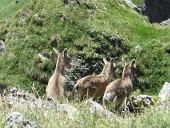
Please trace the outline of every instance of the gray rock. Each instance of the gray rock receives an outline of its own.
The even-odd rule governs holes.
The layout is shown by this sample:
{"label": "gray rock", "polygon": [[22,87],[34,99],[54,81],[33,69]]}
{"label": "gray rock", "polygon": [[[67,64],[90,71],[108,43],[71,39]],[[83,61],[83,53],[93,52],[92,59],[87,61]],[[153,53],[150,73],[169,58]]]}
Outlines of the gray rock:
{"label": "gray rock", "polygon": [[5,128],[12,128],[10,127],[16,128],[14,127],[19,128],[36,128],[37,127],[34,123],[30,122],[23,117],[19,112],[13,112],[7,117],[6,121],[6,125]]}
{"label": "gray rock", "polygon": [[2,40],[0,40],[0,56],[4,53],[5,49],[5,42]]}
{"label": "gray rock", "polygon": [[90,107],[91,114],[92,113],[97,114],[101,116],[105,116],[110,117],[115,119],[119,119],[118,118],[115,114],[108,110],[104,107],[98,103],[94,102],[92,99],[88,99],[85,103],[89,105]]}
{"label": "gray rock", "polygon": [[170,108],[170,83],[166,82],[164,83],[166,84],[164,84],[162,89],[161,90],[158,95],[160,105],[164,106],[168,106],[166,107]]}
{"label": "gray rock", "polygon": [[131,0],[125,0],[125,1],[131,8],[135,10],[139,8],[134,4],[133,3]]}
{"label": "gray rock", "polygon": [[67,104],[61,104],[60,107],[62,110],[62,111],[67,112],[68,116],[69,119],[73,119],[76,115],[79,115],[79,111],[74,107],[71,106]]}
{"label": "gray rock", "polygon": [[[128,102],[127,106],[124,107],[123,111],[138,112],[140,112],[145,108],[150,107],[150,106],[155,104],[155,102],[152,96],[147,95],[143,95],[135,96],[132,95],[130,98],[130,102]],[[127,112],[123,112],[125,113]]]}
{"label": "gray rock", "polygon": [[144,15],[148,16],[148,18],[150,22],[150,23],[154,23],[154,22],[158,23],[162,23],[161,22],[169,19],[170,17],[170,1],[168,0],[144,0],[144,1],[141,7],[141,13]]}
{"label": "gray rock", "polygon": [[153,105],[154,105],[155,101],[154,101],[152,96],[146,95],[140,95],[138,96],[134,97],[136,96],[131,96],[132,102],[134,107],[135,106],[142,106],[147,107]]}
{"label": "gray rock", "polygon": [[170,17],[169,19],[161,22],[160,24],[163,25],[169,25],[170,23]]}
{"label": "gray rock", "polygon": [[74,115],[78,114],[78,110],[72,106],[70,105],[65,104],[61,104],[57,101],[52,100],[50,101],[39,99],[38,99],[32,94],[27,91],[18,89],[17,88],[13,88],[8,91],[9,92],[5,97],[4,95],[4,99],[5,103],[3,104],[8,104],[12,107],[14,108],[26,106],[31,109],[35,109],[40,108],[44,109],[44,111],[52,111],[63,112],[67,112],[68,116],[68,118],[74,118]]}

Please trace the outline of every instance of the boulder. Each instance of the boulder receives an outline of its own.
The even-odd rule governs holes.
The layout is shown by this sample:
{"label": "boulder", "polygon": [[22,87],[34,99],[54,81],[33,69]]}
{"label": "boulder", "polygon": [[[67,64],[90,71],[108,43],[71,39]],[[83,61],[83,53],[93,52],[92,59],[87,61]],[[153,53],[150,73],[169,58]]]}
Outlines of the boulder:
{"label": "boulder", "polygon": [[66,112],[68,116],[68,118],[75,118],[73,117],[79,113],[79,111],[77,109],[70,105],[65,104],[61,104],[57,101],[53,101],[53,100],[50,101],[46,100],[38,99],[32,94],[27,91],[15,88],[11,88],[8,92],[8,94],[3,97],[3,102],[0,104],[6,104],[11,107],[14,108],[19,108],[25,106],[26,106],[31,109],[34,109],[41,108],[45,111],[53,111],[62,112]]}
{"label": "boulder", "polygon": [[158,95],[159,101],[160,104],[164,106],[166,106],[170,108],[170,83],[169,82],[165,82],[165,83],[162,88]]}
{"label": "boulder", "polygon": [[6,124],[5,128],[36,128],[37,126],[33,123],[25,119],[25,117],[24,117],[18,112],[13,112],[10,114],[9,115],[6,120]]}
{"label": "boulder", "polygon": [[154,101],[152,96],[147,95],[143,95],[135,96],[132,95],[130,98],[130,102],[128,102],[127,106],[124,107],[122,111],[122,113],[127,113],[127,111],[134,112],[140,112],[145,109],[145,108],[150,107],[150,106],[155,104],[155,101]]}
{"label": "boulder", "polygon": [[170,17],[170,1],[168,0],[144,0],[144,1],[141,7],[141,13],[144,15],[148,16],[149,22],[152,23],[161,23],[161,22],[169,19]]}
{"label": "boulder", "polygon": [[115,119],[119,121],[118,117],[112,112],[108,110],[104,107],[98,103],[94,102],[92,99],[88,99],[88,101],[87,99],[85,103],[89,105],[90,107],[90,112],[94,114],[98,114],[96,115],[111,117],[109,118]]}

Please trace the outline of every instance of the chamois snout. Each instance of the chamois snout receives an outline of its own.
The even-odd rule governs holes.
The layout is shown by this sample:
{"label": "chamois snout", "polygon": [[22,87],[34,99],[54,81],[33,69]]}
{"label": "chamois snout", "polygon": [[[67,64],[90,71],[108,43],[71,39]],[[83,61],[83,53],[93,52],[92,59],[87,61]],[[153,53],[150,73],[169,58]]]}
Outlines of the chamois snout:
{"label": "chamois snout", "polygon": [[70,54],[68,54],[66,47],[63,52],[64,60],[64,62],[65,68],[70,69],[71,67],[71,58]]}
{"label": "chamois snout", "polygon": [[76,84],[73,88],[72,92],[69,98],[69,100],[71,100],[75,99],[75,95],[81,92],[83,87],[79,84]]}
{"label": "chamois snout", "polygon": [[82,91],[82,87],[83,88],[81,84],[76,84],[78,85],[75,85],[73,89],[73,93],[76,94]]}

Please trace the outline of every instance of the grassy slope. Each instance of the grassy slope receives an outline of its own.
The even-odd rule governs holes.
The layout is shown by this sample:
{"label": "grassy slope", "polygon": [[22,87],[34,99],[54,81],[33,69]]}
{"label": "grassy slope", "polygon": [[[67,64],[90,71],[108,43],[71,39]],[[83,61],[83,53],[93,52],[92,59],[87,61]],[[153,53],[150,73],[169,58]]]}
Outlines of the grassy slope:
{"label": "grassy slope", "polygon": [[[92,53],[96,52],[96,47],[102,48],[101,47],[99,42],[91,43],[94,39],[89,36],[89,31],[94,31],[103,32],[110,36],[119,34],[120,39],[124,38],[122,42],[132,48],[126,52],[120,50],[120,56],[116,56],[119,49],[115,52],[113,46],[103,51],[100,56],[92,56],[95,58],[99,58],[99,63],[101,57],[107,55],[112,55],[116,57],[116,61],[121,67],[120,60],[121,56],[125,56],[128,60],[134,57],[137,57],[139,79],[144,87],[150,86],[148,87],[153,87],[150,92],[159,86],[169,79],[169,72],[170,57],[165,52],[166,47],[170,47],[169,40],[170,26],[162,27],[156,24],[149,25],[146,18],[139,15],[130,9],[128,8],[119,7],[116,2],[109,2],[109,0],[99,0],[98,5],[101,10],[95,9],[88,9],[84,6],[80,8],[78,5],[70,5],[66,7],[60,2],[57,0],[38,0],[40,1],[33,0],[27,7],[18,13],[13,12],[14,17],[5,20],[6,23],[0,24],[0,37],[4,39],[7,45],[6,53],[0,58],[1,65],[0,66],[0,83],[4,83],[10,86],[19,86],[23,88],[35,91],[44,89],[45,84],[38,79],[34,79],[34,75],[38,72],[39,76],[36,78],[44,79],[48,79],[52,72],[56,62],[48,61],[41,64],[35,54],[43,50],[51,50],[53,46],[57,47],[60,51],[65,47],[68,46],[70,51],[82,55],[86,60]],[[80,115],[75,117],[74,119],[69,119],[66,113],[55,112],[49,110],[45,111],[41,109],[29,109],[28,107],[20,108],[10,108],[7,106],[0,105],[0,118],[1,122],[0,127],[4,127],[6,118],[10,112],[17,111],[21,113],[25,116],[27,120],[31,121],[36,123],[38,127],[53,128],[64,127],[88,127],[95,128],[112,127],[131,128],[136,127],[140,128],[147,127],[153,128],[158,127],[169,127],[170,125],[169,110],[161,108],[151,108],[142,113],[131,117],[127,116],[118,118],[124,121],[119,122],[115,120],[104,117],[100,117],[90,113],[88,107],[82,103],[80,104],[71,104],[80,110]],[[25,18],[19,20],[18,15],[22,12],[24,12],[29,9],[33,11]],[[90,49],[87,53],[83,53],[81,45],[84,46],[84,45]],[[58,45],[53,41],[52,37],[57,37],[60,41]],[[62,21],[59,19],[62,15],[66,16],[66,20]],[[141,49],[135,51],[135,45],[140,45]],[[113,52],[111,54],[106,54],[108,50]],[[107,11],[103,11],[105,6],[107,7]],[[34,82],[35,88],[32,86]],[[98,36],[104,38],[100,35],[96,35]],[[74,43],[77,47],[73,46]],[[155,92],[159,92],[156,89]]]}
{"label": "grassy slope", "polygon": [[0,0],[0,19],[3,19],[5,17],[10,17],[14,15],[17,10],[18,12],[18,10],[23,8],[23,6],[24,6],[31,0],[20,0],[18,1],[20,2],[16,3],[17,0],[16,1],[14,0],[13,1],[9,0]]}
{"label": "grassy slope", "polygon": [[[168,45],[169,40],[170,28],[169,26],[163,27],[157,24],[149,24],[146,18],[138,14],[129,8],[130,7],[125,8],[121,6],[115,1],[114,2],[102,0],[98,1],[97,8],[95,8],[94,2],[90,0],[88,7],[86,5],[84,0],[82,0],[81,5],[78,4],[65,6],[60,0],[47,1],[49,0],[40,1],[32,0],[21,12],[21,10],[10,19],[6,19],[6,23],[0,25],[1,30],[0,35],[5,40],[7,47],[5,54],[0,59],[1,63],[0,68],[1,71],[0,78],[1,83],[7,84],[9,86],[19,86],[26,89],[32,90],[34,84],[35,90],[40,91],[44,94],[45,86],[55,67],[55,61],[51,61],[41,62],[37,57],[37,53],[43,51],[50,51],[55,46],[60,52],[66,47],[74,54],[79,54],[86,60],[90,60],[91,57],[101,63],[101,58],[104,56],[111,56],[115,57],[119,67],[121,66],[120,62],[123,55],[128,61],[133,58],[137,58],[138,72],[138,76],[140,83],[140,89],[148,92],[157,93],[164,82],[169,80],[170,72],[168,66],[170,63],[170,59],[169,55],[166,55],[165,50]],[[124,50],[115,47],[115,45],[106,40],[102,34],[103,33],[109,37],[117,36],[122,42],[125,47]],[[100,41],[93,41],[98,38],[102,39],[107,47],[103,48]],[[17,18],[24,12],[28,13],[26,17]],[[139,44],[141,48],[137,50],[134,48]],[[56,38],[60,41],[55,42],[54,38]],[[121,69],[119,69],[119,74],[121,73]]]}
{"label": "grassy slope", "polygon": [[132,0],[133,3],[138,6],[141,6],[142,2],[144,1],[142,0]]}
{"label": "grassy slope", "polygon": [[170,114],[169,110],[165,109],[162,107],[158,108],[154,107],[155,108],[149,108],[142,113],[134,115],[128,116],[123,117],[119,115],[117,119],[105,117],[106,116],[98,116],[97,114],[93,114],[89,111],[89,107],[83,103],[79,104],[74,103],[76,104],[73,105],[80,111],[79,115],[75,115],[74,118],[68,118],[68,116],[66,112],[60,112],[52,110],[45,110],[45,111],[41,108],[34,109],[30,108],[29,109],[29,105],[24,107],[25,108],[9,108],[6,104],[6,106],[1,105],[0,107],[0,111],[1,113],[0,118],[1,122],[0,127],[4,127],[6,123],[6,117],[12,112],[16,111],[21,113],[27,120],[32,122],[38,126],[38,127],[47,128],[56,128],[65,127],[80,128],[78,127],[85,128],[105,128],[103,127],[110,128],[145,128],[143,127],[150,128],[168,128],[170,125],[170,121],[169,114]]}

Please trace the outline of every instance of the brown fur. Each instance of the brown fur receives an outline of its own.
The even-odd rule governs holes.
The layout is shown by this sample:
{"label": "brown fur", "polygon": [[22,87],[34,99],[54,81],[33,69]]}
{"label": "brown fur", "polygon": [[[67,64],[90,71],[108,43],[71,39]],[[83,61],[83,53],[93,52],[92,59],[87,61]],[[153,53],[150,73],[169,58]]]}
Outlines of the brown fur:
{"label": "brown fur", "polygon": [[87,76],[82,78],[78,80],[73,89],[73,98],[75,94],[80,94],[81,99],[82,99],[86,96],[88,97],[92,97],[93,100],[97,98],[99,96],[103,96],[106,86],[109,84],[110,80],[113,75],[115,76],[116,65],[117,64],[113,63],[113,59],[109,60],[111,61],[109,62],[105,59],[103,59],[105,63],[105,65],[101,74],[96,76],[94,75]]}
{"label": "brown fur", "polygon": [[[64,99],[66,88],[66,78],[64,76],[64,69],[67,68],[69,69],[71,67],[70,63],[71,59],[70,55],[67,53],[67,49],[64,49],[63,53],[58,53],[58,57],[55,70],[54,73],[50,79],[49,79],[47,88],[46,89],[47,98],[58,99]],[[55,52],[58,52],[55,50],[54,48]]]}
{"label": "brown fur", "polygon": [[103,98],[104,106],[106,101],[109,102],[107,101],[111,102],[115,102],[115,111],[117,111],[120,107],[126,98],[126,105],[129,100],[129,97],[131,93],[133,90],[133,80],[135,76],[135,71],[136,67],[135,63],[135,59],[134,59],[130,62],[125,62],[124,69],[123,68],[122,78],[120,79],[118,79],[110,83],[106,88],[105,93]]}

